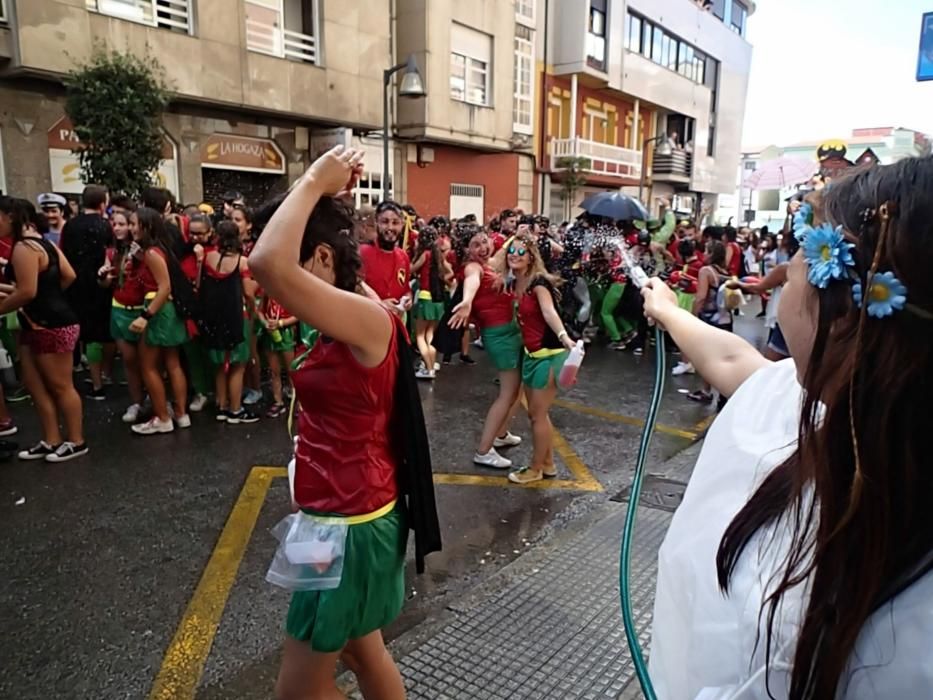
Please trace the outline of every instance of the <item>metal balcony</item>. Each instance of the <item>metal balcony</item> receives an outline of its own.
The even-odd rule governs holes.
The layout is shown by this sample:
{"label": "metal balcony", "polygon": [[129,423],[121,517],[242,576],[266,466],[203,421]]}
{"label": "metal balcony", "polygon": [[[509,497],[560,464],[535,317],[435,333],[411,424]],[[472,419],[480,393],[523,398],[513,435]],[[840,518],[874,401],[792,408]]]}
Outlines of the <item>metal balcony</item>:
{"label": "metal balcony", "polygon": [[692,154],[684,149],[674,148],[668,154],[656,149],[653,155],[653,162],[651,171],[653,180],[689,184],[692,170]]}
{"label": "metal balcony", "polygon": [[601,175],[640,179],[642,156],[640,152],[607,144],[591,141],[577,137],[566,139],[551,139],[551,170],[565,169],[559,164],[562,158],[586,158],[589,162],[589,166],[582,169],[586,172]]}

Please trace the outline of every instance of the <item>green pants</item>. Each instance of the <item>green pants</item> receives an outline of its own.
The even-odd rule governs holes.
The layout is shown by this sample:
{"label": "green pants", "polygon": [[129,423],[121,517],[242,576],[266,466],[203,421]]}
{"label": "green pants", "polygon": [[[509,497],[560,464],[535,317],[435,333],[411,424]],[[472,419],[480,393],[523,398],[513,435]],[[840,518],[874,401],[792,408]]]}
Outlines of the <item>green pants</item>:
{"label": "green pants", "polygon": [[612,342],[620,342],[623,333],[628,334],[634,327],[627,319],[620,317],[617,319],[615,315],[615,311],[621,300],[625,290],[625,284],[613,283],[607,291],[602,301],[600,313],[605,331]]}
{"label": "green pants", "polygon": [[182,347],[187,361],[191,384],[196,394],[207,396],[213,393],[214,382],[207,350],[200,338],[194,338],[185,343]]}

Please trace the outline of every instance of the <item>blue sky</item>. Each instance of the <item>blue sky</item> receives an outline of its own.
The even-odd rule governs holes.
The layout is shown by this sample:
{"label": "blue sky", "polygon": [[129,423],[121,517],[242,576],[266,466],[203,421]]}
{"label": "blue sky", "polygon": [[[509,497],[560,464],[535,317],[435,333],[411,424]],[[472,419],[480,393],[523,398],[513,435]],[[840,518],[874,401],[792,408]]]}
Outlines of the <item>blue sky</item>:
{"label": "blue sky", "polygon": [[742,145],[754,147],[812,139],[847,137],[854,127],[901,126],[933,134],[933,81],[918,84],[915,79],[922,13],[933,12],[933,0],[757,0],[757,11],[748,19],[748,38],[754,49]]}

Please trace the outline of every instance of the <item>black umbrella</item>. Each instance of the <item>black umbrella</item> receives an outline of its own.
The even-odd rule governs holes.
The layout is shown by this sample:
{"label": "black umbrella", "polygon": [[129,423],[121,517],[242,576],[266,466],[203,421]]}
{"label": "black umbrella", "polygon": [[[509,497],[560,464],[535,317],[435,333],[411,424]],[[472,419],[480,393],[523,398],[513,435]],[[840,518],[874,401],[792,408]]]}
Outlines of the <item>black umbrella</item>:
{"label": "black umbrella", "polygon": [[629,221],[634,220],[646,221],[649,217],[648,212],[642,203],[636,198],[616,191],[614,192],[601,192],[588,197],[579,205],[587,213],[612,219]]}

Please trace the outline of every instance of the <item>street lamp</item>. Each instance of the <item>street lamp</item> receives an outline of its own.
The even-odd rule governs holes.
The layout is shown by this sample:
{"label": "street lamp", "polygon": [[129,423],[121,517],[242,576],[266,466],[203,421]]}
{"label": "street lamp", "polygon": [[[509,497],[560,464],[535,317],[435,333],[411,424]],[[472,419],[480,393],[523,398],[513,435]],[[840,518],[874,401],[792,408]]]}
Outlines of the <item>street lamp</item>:
{"label": "street lamp", "polygon": [[420,98],[426,95],[423,81],[414,54],[410,54],[406,62],[383,71],[384,96],[383,105],[383,146],[382,201],[389,199],[389,183],[388,179],[389,167],[389,87],[392,75],[400,71],[404,70],[399,86],[398,93],[400,97],[411,98]]}
{"label": "street lamp", "polygon": [[643,199],[643,194],[647,173],[647,149],[650,144],[660,141],[661,143],[657,150],[662,155],[671,155],[673,150],[668,140],[667,134],[662,134],[657,136],[645,139],[643,143],[641,171],[639,186],[639,201],[650,210],[650,207],[646,205]]}

